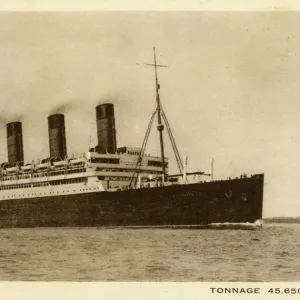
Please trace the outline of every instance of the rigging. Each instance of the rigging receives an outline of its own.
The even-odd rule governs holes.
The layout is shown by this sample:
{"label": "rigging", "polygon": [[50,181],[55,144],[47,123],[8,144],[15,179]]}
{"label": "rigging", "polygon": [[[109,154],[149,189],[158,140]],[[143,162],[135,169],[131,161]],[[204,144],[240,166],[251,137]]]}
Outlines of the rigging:
{"label": "rigging", "polygon": [[[141,166],[150,132],[152,125],[154,117],[157,113],[157,129],[159,132],[160,145],[162,166],[162,185],[167,178],[166,171],[166,167],[164,151],[164,145],[163,132],[165,125],[167,130],[175,156],[181,177],[183,174],[183,165],[182,160],[180,155],[173,135],[171,129],[170,125],[166,116],[162,108],[161,103],[159,91],[160,89],[160,85],[158,81],[158,76],[157,67],[169,67],[165,65],[157,64],[156,57],[155,47],[153,47],[153,55],[154,63],[152,64],[147,63],[142,65],[154,67],[155,76],[155,80],[156,100],[157,105],[156,109],[152,115],[143,141],[141,151],[137,160],[133,175],[132,174],[131,180],[129,186],[131,187],[133,183],[136,187],[137,176],[140,171]],[[161,123],[163,118],[164,123],[165,124]]]}

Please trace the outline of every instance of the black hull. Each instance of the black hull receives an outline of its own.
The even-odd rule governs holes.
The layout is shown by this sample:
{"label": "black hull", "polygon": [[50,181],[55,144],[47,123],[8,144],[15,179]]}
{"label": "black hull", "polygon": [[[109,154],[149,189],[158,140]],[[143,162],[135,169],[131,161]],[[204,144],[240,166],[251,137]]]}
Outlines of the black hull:
{"label": "black hull", "polygon": [[113,226],[142,226],[205,225],[213,223],[253,223],[257,220],[262,218],[263,190],[264,175],[257,175],[248,178],[183,185],[175,185],[167,187],[149,188],[133,190],[57,196],[27,199],[5,200],[0,202],[0,227],[4,228],[17,227],[61,227],[66,226],[70,227]]}

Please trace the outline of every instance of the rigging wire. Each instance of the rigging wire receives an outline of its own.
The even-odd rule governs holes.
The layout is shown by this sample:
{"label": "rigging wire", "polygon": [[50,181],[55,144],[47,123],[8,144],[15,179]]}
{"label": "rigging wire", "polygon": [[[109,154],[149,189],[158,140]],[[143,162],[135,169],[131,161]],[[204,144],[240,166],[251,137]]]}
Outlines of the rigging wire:
{"label": "rigging wire", "polygon": [[174,136],[173,136],[171,128],[167,118],[163,110],[162,111],[162,116],[164,120],[171,143],[175,156],[180,173],[183,174],[183,169],[184,169],[181,157],[179,153],[178,148],[175,141]]}
{"label": "rigging wire", "polygon": [[147,130],[146,134],[144,138],[141,150],[135,166],[134,172],[129,183],[129,187],[132,187],[133,180],[135,180],[135,188],[138,176],[134,176],[139,173],[144,155],[147,142],[154,118],[157,112],[157,116],[158,124],[157,128],[159,132],[161,152],[162,168],[163,177],[162,178],[162,183],[164,182],[166,174],[165,173],[165,163],[163,137],[163,131],[164,127],[162,123],[161,117],[162,117],[168,132],[171,143],[175,156],[180,173],[183,175],[184,171],[182,160],[180,155],[173,135],[171,129],[170,125],[166,116],[162,109],[159,93],[160,86],[158,82],[157,67],[169,67],[165,65],[160,65],[156,63],[156,58],[155,47],[153,47],[154,64],[143,64],[149,66],[154,67],[155,75],[156,97],[157,107],[151,117]]}
{"label": "rigging wire", "polygon": [[135,178],[135,184],[136,186],[137,177],[139,176],[134,176],[140,172],[140,170],[146,147],[151,129],[153,122],[155,116],[158,110],[157,108],[153,113],[150,119],[146,133],[146,134],[143,141],[140,153],[139,154],[135,167],[134,172],[131,178],[129,186],[131,187],[134,180]]}

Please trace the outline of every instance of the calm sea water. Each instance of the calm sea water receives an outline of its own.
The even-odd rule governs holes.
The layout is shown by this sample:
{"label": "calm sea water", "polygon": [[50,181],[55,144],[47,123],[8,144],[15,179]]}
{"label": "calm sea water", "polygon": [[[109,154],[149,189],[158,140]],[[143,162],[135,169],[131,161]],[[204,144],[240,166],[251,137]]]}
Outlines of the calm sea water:
{"label": "calm sea water", "polygon": [[109,229],[87,228],[53,228],[31,229],[0,229],[0,280],[64,281],[300,281],[300,224],[277,224],[275,225],[264,225],[263,229],[251,231],[247,230],[197,230],[175,229]]}

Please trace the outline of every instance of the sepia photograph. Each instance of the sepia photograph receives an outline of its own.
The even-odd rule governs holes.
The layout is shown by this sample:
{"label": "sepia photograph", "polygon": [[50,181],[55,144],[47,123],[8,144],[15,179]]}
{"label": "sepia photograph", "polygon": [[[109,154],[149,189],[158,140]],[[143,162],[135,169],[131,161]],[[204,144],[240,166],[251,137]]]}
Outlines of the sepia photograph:
{"label": "sepia photograph", "polygon": [[300,282],[300,192],[298,167],[300,163],[300,54],[300,13],[287,11],[25,11],[1,11],[0,17],[0,281],[71,282]]}

